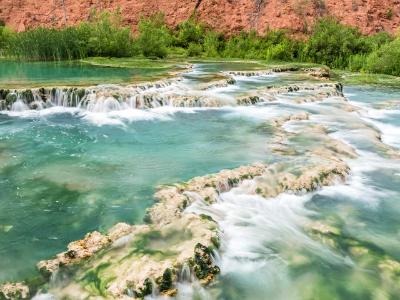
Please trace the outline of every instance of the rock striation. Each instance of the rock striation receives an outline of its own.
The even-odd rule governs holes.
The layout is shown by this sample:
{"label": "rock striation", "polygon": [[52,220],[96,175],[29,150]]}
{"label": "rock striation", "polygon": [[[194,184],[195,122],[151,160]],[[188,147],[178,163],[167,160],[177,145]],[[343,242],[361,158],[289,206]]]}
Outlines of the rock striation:
{"label": "rock striation", "polygon": [[20,31],[39,26],[62,26],[66,24],[76,24],[80,21],[89,20],[92,9],[103,10],[120,10],[125,23],[135,29],[141,16],[148,16],[158,11],[162,11],[165,15],[167,23],[172,27],[185,20],[195,13],[203,21],[221,32],[229,34],[235,33],[245,30],[255,30],[262,33],[269,28],[278,29],[287,29],[299,33],[309,30],[313,23],[321,17],[329,15],[338,18],[342,23],[360,28],[364,33],[369,34],[383,30],[395,33],[400,23],[400,3],[396,0],[346,0],[342,1],[328,0],[311,1],[305,0],[291,0],[287,1],[275,0],[222,0],[218,1],[210,0],[153,0],[149,1],[143,0],[132,1],[128,0],[93,0],[89,1],[67,0],[63,1],[45,0],[39,2],[32,0],[2,0],[0,4],[0,19]]}

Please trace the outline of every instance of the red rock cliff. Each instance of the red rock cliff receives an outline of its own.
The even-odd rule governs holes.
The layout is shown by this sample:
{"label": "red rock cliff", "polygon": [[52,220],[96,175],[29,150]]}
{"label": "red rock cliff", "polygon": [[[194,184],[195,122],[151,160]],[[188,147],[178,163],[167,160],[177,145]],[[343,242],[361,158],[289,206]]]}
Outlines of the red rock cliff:
{"label": "red rock cliff", "polygon": [[301,32],[310,27],[316,19],[322,16],[330,15],[339,19],[342,23],[359,27],[363,32],[368,34],[384,30],[395,33],[400,24],[400,0],[0,0],[0,20],[20,31],[36,26],[61,26],[66,23],[73,24],[87,19],[92,9],[112,9],[120,8],[125,22],[135,28],[141,15],[147,16],[159,11],[164,12],[168,24],[172,26],[186,19],[196,11],[201,19],[219,31],[229,33],[253,29],[262,32],[269,28],[281,28],[290,29],[296,32]]}

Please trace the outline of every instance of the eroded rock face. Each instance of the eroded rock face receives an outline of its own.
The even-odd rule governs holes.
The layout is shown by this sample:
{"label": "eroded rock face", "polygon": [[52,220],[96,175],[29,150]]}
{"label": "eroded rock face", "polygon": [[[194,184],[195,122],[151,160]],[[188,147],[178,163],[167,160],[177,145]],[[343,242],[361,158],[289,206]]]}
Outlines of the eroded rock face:
{"label": "eroded rock face", "polygon": [[122,14],[124,23],[131,26],[135,29],[141,16],[148,16],[158,11],[162,11],[165,15],[167,23],[172,27],[187,19],[196,11],[199,18],[219,31],[229,34],[253,30],[263,33],[268,29],[289,29],[295,32],[303,32],[322,16],[328,15],[336,18],[345,24],[359,27],[363,32],[368,34],[384,30],[394,33],[400,24],[399,10],[400,4],[394,0],[384,0],[379,2],[372,0],[360,1],[348,0],[342,1],[326,0],[322,2],[304,1],[287,1],[283,2],[278,0],[265,1],[243,0],[232,1],[228,0],[213,1],[209,0],[192,1],[188,0],[155,0],[147,1],[143,0],[133,1],[126,0],[108,1],[79,1],[75,0],[62,2],[47,0],[39,2],[31,0],[16,1],[12,0],[1,0],[0,19],[17,30],[22,31],[32,27],[41,26],[62,26],[66,24],[76,24],[89,18],[91,11],[106,9],[115,10],[119,8]]}
{"label": "eroded rock face", "polygon": [[84,239],[70,243],[68,246],[68,251],[58,254],[56,259],[48,261],[43,261],[39,262],[37,266],[40,271],[44,274],[49,275],[56,272],[62,266],[68,266],[78,264],[82,261],[93,256],[95,253],[109,245],[111,241],[108,237],[103,235],[100,233],[95,231],[87,234]]}
{"label": "eroded rock face", "polygon": [[264,164],[256,164],[258,165],[245,166],[232,170],[225,170],[213,175],[194,178],[188,182],[183,184],[177,184],[173,186],[160,189],[154,196],[159,202],[148,210],[148,215],[147,220],[155,224],[166,224],[181,216],[183,212],[190,204],[199,199],[203,199],[208,203],[214,203],[218,198],[219,193],[228,191],[233,187],[237,185],[244,180],[251,179],[262,174],[266,167]]}

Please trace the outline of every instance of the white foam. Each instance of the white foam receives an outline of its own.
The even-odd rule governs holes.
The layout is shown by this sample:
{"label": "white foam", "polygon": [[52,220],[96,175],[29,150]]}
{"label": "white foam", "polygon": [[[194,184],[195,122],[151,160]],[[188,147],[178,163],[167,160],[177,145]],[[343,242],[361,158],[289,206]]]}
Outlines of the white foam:
{"label": "white foam", "polygon": [[400,126],[396,126],[391,124],[387,124],[379,121],[375,121],[371,119],[363,118],[365,120],[374,125],[382,134],[382,142],[388,145],[395,147],[400,148]]}
{"label": "white foam", "polygon": [[40,110],[32,110],[12,111],[1,111],[0,113],[8,115],[12,117],[29,118],[35,118],[48,116],[56,114],[60,114],[67,113],[73,114],[78,112],[81,111],[77,108],[71,107],[56,106],[52,107]]}
{"label": "white foam", "polygon": [[225,109],[227,112],[223,117],[230,118],[244,118],[257,121],[266,121],[279,116],[290,111],[282,108],[270,105],[258,105],[254,106],[247,106],[225,107]]}
{"label": "white foam", "polygon": [[85,120],[97,126],[111,125],[116,126],[124,126],[128,123],[139,121],[171,121],[174,114],[179,113],[184,113],[193,114],[200,110],[204,110],[208,108],[188,108],[165,106],[146,110],[142,109],[122,108],[118,110],[110,109],[104,109],[103,105],[101,110],[93,108],[92,111],[73,107],[54,106],[49,108],[38,110],[8,111],[1,111],[1,113],[12,117],[27,118],[38,118],[67,113],[80,115]]}
{"label": "white foam", "polygon": [[35,295],[32,299],[33,300],[54,300],[57,298],[51,294],[39,294]]}

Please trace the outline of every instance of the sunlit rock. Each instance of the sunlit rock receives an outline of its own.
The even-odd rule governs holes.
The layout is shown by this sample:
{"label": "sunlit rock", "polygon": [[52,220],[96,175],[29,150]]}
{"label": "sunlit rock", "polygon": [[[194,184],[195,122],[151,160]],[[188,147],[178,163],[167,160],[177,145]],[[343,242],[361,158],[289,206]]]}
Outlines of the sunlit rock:
{"label": "sunlit rock", "polygon": [[0,286],[0,299],[12,300],[16,300],[29,299],[29,287],[23,283],[5,283],[1,285]]}

